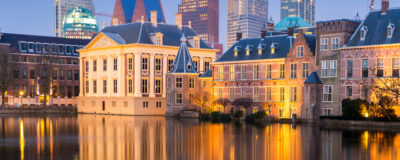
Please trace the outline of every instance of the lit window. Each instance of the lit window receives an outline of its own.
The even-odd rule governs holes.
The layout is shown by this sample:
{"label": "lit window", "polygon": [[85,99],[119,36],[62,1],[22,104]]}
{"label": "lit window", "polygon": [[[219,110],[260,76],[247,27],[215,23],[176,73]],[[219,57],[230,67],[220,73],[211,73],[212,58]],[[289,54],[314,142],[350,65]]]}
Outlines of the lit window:
{"label": "lit window", "polygon": [[297,77],[297,64],[295,63],[294,63],[290,64],[291,69],[290,67],[291,71],[290,69],[291,72],[290,73],[290,78],[292,79],[296,79]]}
{"label": "lit window", "polygon": [[285,78],[285,64],[280,64],[280,78],[283,79]]}
{"label": "lit window", "polygon": [[297,58],[300,58],[304,56],[304,47],[302,44],[301,46],[297,46]]}
{"label": "lit window", "polygon": [[133,68],[133,58],[128,58],[128,70],[132,70]]}
{"label": "lit window", "polygon": [[229,70],[230,80],[234,80],[235,77],[233,76],[235,76],[234,67],[235,66],[230,66],[230,72]]}
{"label": "lit window", "polygon": [[161,80],[160,79],[156,79],[155,82],[155,92],[156,94],[160,94],[162,90],[161,87]]}
{"label": "lit window", "polygon": [[395,27],[393,23],[390,23],[387,28],[387,38],[392,38]]}
{"label": "lit window", "polygon": [[290,87],[290,101],[292,102],[296,102],[297,100],[297,87]]}
{"label": "lit window", "polygon": [[266,96],[265,100],[268,102],[271,102],[272,98],[272,92],[271,87],[266,87]]}
{"label": "lit window", "polygon": [[272,77],[272,65],[271,64],[267,64],[266,67],[266,79],[271,79]]}
{"label": "lit window", "polygon": [[218,69],[218,78],[219,80],[223,80],[223,66],[219,66]]}
{"label": "lit window", "polygon": [[189,80],[189,88],[191,89],[195,88],[195,79],[192,77],[190,77]]}
{"label": "lit window", "polygon": [[280,87],[280,102],[284,102],[285,100],[285,87]]}
{"label": "lit window", "polygon": [[308,77],[309,75],[309,63],[302,63],[302,78],[304,79]]}

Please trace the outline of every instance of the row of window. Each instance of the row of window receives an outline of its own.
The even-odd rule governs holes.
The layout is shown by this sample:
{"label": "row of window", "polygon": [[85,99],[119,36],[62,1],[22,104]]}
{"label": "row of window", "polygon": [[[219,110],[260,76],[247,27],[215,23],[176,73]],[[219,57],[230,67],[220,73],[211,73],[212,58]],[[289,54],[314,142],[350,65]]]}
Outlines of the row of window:
{"label": "row of window", "polygon": [[[265,87],[265,101],[268,102],[284,102],[285,100],[285,88],[287,87]],[[243,86],[240,90],[239,97],[235,97],[235,88],[229,88],[229,92],[228,93],[224,93],[222,88],[215,88],[214,94],[215,93],[215,98],[219,99],[224,97],[224,94],[228,94],[229,100],[233,101],[234,100],[238,98],[244,98],[248,96],[247,94],[251,94],[251,93],[247,92],[247,88]],[[298,87],[289,87],[290,94],[289,98],[290,102],[297,102],[298,97],[297,88]],[[260,95],[259,90],[260,92],[260,87],[253,87],[252,92],[252,96],[254,101],[259,101]],[[279,96],[276,97],[279,99],[273,99],[272,97],[273,93],[271,92],[274,90],[279,90]]]}
{"label": "row of window", "polygon": [[335,50],[339,49],[340,38],[339,37],[336,37],[332,38],[321,38],[320,43],[320,50],[323,51],[329,50],[329,44],[329,40],[331,40],[331,46],[330,44],[331,48],[330,48],[331,50]]}
{"label": "row of window", "polygon": [[[389,39],[393,37],[393,34],[395,29],[395,25],[393,23],[389,23],[386,29],[386,37]],[[368,32],[368,27],[366,26],[362,26],[360,32],[360,39],[361,41],[365,40],[366,36]]]}
{"label": "row of window", "polygon": [[[36,63],[40,63],[41,61],[40,57],[32,56],[13,56],[12,58],[13,62],[27,62]],[[79,63],[79,59],[77,58],[62,58],[58,57],[57,59],[53,59],[51,60],[52,64],[71,64],[78,65]]]}
{"label": "row of window", "polygon": [[[21,72],[20,69],[21,68],[16,67],[13,72],[14,76],[14,79],[20,79],[18,78],[24,79],[28,79],[28,69],[26,68],[22,68]],[[53,80],[65,80],[65,70],[53,70],[51,74]],[[66,70],[66,74],[67,80],[79,80],[79,70]],[[37,75],[38,77],[39,75],[36,70],[37,69],[30,69],[29,72],[30,75],[29,76],[30,79],[37,79]],[[42,74],[43,75],[48,75],[43,69]]]}
{"label": "row of window", "polygon": [[[298,75],[297,71],[298,65],[297,63],[291,63],[290,66],[290,79],[297,79],[297,75]],[[306,79],[309,75],[309,63],[304,62],[306,63],[301,63],[302,72],[301,73],[301,78]],[[244,80],[248,80],[247,71],[248,66],[241,66],[240,75],[240,79]],[[260,66],[258,65],[253,65],[253,79],[260,79]],[[267,63],[266,67],[265,72],[266,70],[265,78],[267,79],[271,79],[272,77],[272,65]],[[235,70],[235,66],[229,66],[229,80],[236,80],[235,75],[236,71]],[[224,80],[224,66],[219,66],[218,70],[218,74],[216,78],[216,79],[220,80]],[[284,79],[285,77],[285,64],[280,64],[279,73],[279,79]]]}
{"label": "row of window", "polygon": [[[141,86],[141,93],[144,94],[148,94],[149,89],[149,80],[147,79],[142,79]],[[154,90],[155,94],[161,94],[162,92],[162,80],[160,79],[156,79],[155,82],[155,88]],[[127,89],[129,94],[132,94],[133,92],[133,81],[132,79],[128,79],[128,84]],[[118,80],[113,80],[113,93],[118,93]],[[97,93],[97,80],[93,80],[92,83],[92,91],[93,93]],[[105,93],[107,93],[107,80],[103,80],[102,83],[103,88],[102,92]],[[89,85],[89,81],[86,81],[85,83],[85,87],[86,93],[89,93],[90,89],[89,91],[90,86]]]}
{"label": "row of window", "polygon": [[[149,58],[147,57],[143,57],[141,61],[141,67],[142,71],[149,71]],[[155,66],[155,71],[161,71],[162,69],[162,59],[160,58],[155,58],[154,62]],[[128,58],[128,70],[133,70],[133,58]],[[169,59],[168,62],[168,72],[172,70],[173,68],[173,64],[174,60],[173,59]],[[116,71],[118,70],[118,59],[114,58],[116,59],[113,59],[113,70]],[[96,72],[97,70],[97,60],[93,60],[92,65],[92,71]],[[103,61],[103,71],[107,71],[107,61],[105,58]],[[210,68],[210,62],[204,62],[205,71],[209,70]],[[197,61],[193,61],[196,69],[200,68],[200,63]],[[86,67],[85,68],[86,72],[89,72],[89,61],[86,61],[85,64]]]}
{"label": "row of window", "polygon": [[21,52],[28,53],[42,53],[61,54],[74,55],[76,56],[80,54],[76,51],[85,47],[83,46],[74,45],[58,44],[52,44],[36,42],[28,42],[20,41],[22,42],[18,42],[19,48]]}
{"label": "row of window", "polygon": [[[78,97],[79,95],[79,86],[52,86],[49,95],[55,98],[59,97],[62,98],[68,97],[66,98]],[[22,97],[26,97],[35,98],[38,94],[38,90],[37,85],[30,85],[29,88],[29,93],[28,90],[28,86],[26,85],[22,85],[21,87],[15,86],[14,89],[14,97],[19,97],[20,91],[23,91],[23,93]]]}
{"label": "row of window", "polygon": [[[367,59],[362,59],[361,76],[363,78],[368,78],[370,73],[371,69],[369,66],[369,60]],[[392,61],[392,77],[399,77],[400,61],[400,59],[398,58],[393,58]],[[379,58],[377,60],[376,76],[379,77],[384,77],[384,60]],[[353,60],[347,60],[346,63],[346,77],[348,78],[352,78],[353,76]]]}
{"label": "row of window", "polygon": [[[180,89],[184,88],[183,87],[183,79],[182,77],[179,77],[175,78],[175,88]],[[188,87],[190,89],[195,89],[195,78],[193,77],[189,77],[188,82],[189,80]],[[168,78],[167,81],[167,86],[168,88],[172,88],[172,78]]]}

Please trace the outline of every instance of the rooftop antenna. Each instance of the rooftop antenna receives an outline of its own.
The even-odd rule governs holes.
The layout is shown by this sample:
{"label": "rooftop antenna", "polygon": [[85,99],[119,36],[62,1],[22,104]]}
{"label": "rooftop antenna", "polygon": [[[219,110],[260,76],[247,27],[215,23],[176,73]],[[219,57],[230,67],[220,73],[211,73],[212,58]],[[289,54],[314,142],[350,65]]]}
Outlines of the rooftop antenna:
{"label": "rooftop antenna", "polygon": [[361,16],[360,18],[358,11],[355,18],[356,21],[361,21]]}

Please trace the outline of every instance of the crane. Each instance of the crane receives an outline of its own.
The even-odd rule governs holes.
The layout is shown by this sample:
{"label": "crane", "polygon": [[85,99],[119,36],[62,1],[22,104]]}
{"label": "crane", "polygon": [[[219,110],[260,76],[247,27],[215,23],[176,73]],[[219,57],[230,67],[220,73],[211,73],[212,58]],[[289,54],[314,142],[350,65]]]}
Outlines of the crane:
{"label": "crane", "polygon": [[95,14],[98,16],[111,17],[113,16],[111,15],[106,13],[100,12]]}

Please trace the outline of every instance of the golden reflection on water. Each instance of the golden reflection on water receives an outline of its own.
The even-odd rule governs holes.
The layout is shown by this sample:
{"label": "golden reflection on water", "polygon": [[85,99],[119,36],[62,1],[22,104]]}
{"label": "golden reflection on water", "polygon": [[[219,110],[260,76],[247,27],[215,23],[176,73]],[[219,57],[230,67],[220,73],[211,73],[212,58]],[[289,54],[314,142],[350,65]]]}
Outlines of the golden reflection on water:
{"label": "golden reflection on water", "polygon": [[166,119],[162,117],[101,116],[97,115],[80,115],[76,117],[0,117],[0,159],[49,159],[118,160],[123,159],[134,160],[265,160],[269,159],[284,160],[312,160],[316,159],[331,160],[361,160],[365,159],[376,160],[393,160],[400,159],[400,132],[395,132],[340,130],[323,129],[319,127],[303,126],[295,126],[288,124],[275,124],[262,127],[257,127],[252,125],[231,123],[225,124],[201,123],[195,120],[186,120]]}

